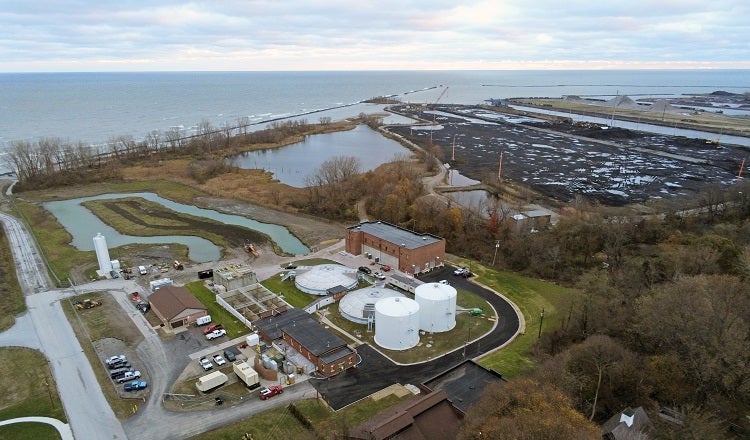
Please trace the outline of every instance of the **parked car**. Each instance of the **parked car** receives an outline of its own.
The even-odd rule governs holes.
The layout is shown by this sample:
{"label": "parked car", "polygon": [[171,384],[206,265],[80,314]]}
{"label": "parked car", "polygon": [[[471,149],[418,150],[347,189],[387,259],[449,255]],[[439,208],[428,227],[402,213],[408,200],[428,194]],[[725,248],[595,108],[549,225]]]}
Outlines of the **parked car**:
{"label": "parked car", "polygon": [[206,371],[207,371],[213,368],[213,365],[211,361],[205,357],[199,358],[199,362],[202,368]]}
{"label": "parked car", "polygon": [[115,363],[119,361],[123,361],[121,362],[127,361],[127,359],[125,355],[115,355],[110,357],[105,360],[105,363],[109,365],[113,363]]}
{"label": "parked car", "polygon": [[215,330],[207,334],[206,335],[206,339],[211,340],[218,338],[227,334],[226,330],[222,329],[218,329],[220,330]]}
{"label": "parked car", "polygon": [[126,382],[130,380],[137,379],[141,377],[141,372],[137,370],[136,371],[130,372],[126,372],[121,376],[116,379],[117,383],[121,383]]}
{"label": "parked car", "polygon": [[131,382],[124,385],[124,391],[136,391],[144,389],[148,386],[146,381],[136,381],[138,380]]}
{"label": "parked car", "polygon": [[132,366],[126,361],[121,361],[123,362],[118,362],[110,364],[108,364],[108,369],[113,370],[124,368],[129,368]]}
{"label": "parked car", "polygon": [[226,360],[220,355],[218,354],[213,356],[213,359],[217,366],[221,366],[225,364],[226,364]]}
{"label": "parked car", "polygon": [[150,310],[150,303],[146,302],[140,302],[135,305],[136,308],[144,314]]}
{"label": "parked car", "polygon": [[365,266],[361,266],[357,269],[361,272],[367,274],[371,274],[372,272],[373,271],[369,268]]}
{"label": "parked car", "polygon": [[230,362],[234,362],[236,359],[236,358],[235,354],[231,351],[225,349],[223,353],[225,358]]}
{"label": "parked car", "polygon": [[383,265],[381,269],[382,269],[383,272],[387,272],[391,270],[391,267],[388,265]]}
{"label": "parked car", "polygon": [[213,324],[204,329],[202,333],[207,334],[216,330],[218,330],[223,329],[223,328],[222,324],[218,323],[217,324]]}
{"label": "parked car", "polygon": [[460,276],[464,275],[465,272],[468,272],[468,268],[462,267],[458,267],[460,268],[455,269],[453,273],[456,276]]}
{"label": "parked car", "polygon": [[125,373],[134,371],[133,369],[128,367],[129,368],[120,368],[113,370],[110,371],[110,377],[114,379],[115,379],[124,375]]}
{"label": "parked car", "polygon": [[265,400],[278,394],[283,393],[283,389],[281,385],[271,385],[260,390],[259,396],[261,400]]}
{"label": "parked car", "polygon": [[383,273],[379,272],[376,272],[372,275],[376,278],[380,280],[385,280],[386,278],[386,277]]}
{"label": "parked car", "polygon": [[297,267],[298,266],[294,264],[290,262],[290,263],[286,265],[285,269],[291,270],[292,269],[296,269]]}

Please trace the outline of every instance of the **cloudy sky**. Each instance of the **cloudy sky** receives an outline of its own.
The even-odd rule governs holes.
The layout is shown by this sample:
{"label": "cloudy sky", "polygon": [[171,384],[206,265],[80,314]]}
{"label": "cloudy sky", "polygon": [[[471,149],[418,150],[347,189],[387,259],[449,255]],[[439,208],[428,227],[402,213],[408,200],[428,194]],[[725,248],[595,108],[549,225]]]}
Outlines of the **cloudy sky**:
{"label": "cloudy sky", "polygon": [[81,0],[0,0],[0,72],[50,71],[277,70],[563,69],[576,68],[750,68],[750,1],[744,0],[408,0],[243,0],[180,1],[176,0],[121,0],[112,2]]}

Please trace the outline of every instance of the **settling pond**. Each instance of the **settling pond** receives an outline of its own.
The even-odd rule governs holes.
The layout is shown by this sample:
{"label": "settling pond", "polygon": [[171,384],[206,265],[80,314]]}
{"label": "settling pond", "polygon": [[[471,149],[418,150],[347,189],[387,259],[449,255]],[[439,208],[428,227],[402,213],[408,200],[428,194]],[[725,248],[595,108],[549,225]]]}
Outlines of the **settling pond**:
{"label": "settling pond", "polygon": [[106,237],[108,247],[111,248],[133,243],[150,244],[179,243],[188,247],[190,260],[196,262],[218,261],[220,257],[220,248],[208,240],[199,237],[178,235],[145,237],[124,235],[104,223],[81,204],[86,201],[138,197],[160,204],[174,211],[198,217],[208,218],[225,224],[236,225],[260,232],[270,237],[284,252],[295,255],[303,255],[309,253],[309,249],[283,226],[259,222],[242,216],[227,214],[216,211],[178,203],[161,197],[153,193],[116,193],[66,200],[47,202],[43,205],[73,237],[71,244],[79,250],[86,251],[94,250],[93,237],[99,232]]}
{"label": "settling pond", "polygon": [[323,163],[336,157],[347,156],[359,159],[361,167],[360,172],[370,171],[385,163],[391,162],[399,156],[409,155],[410,151],[397,142],[384,136],[365,125],[359,125],[352,130],[308,136],[304,141],[281,148],[262,150],[243,153],[228,159],[228,163],[243,169],[261,169],[274,173],[274,178],[285,184],[298,188],[307,187],[306,179],[318,170]]}

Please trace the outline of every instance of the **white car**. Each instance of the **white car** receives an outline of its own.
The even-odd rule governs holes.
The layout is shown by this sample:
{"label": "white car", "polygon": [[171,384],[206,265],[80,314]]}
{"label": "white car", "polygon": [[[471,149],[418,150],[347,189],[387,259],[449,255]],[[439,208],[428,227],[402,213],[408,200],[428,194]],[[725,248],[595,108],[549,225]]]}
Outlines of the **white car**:
{"label": "white car", "polygon": [[206,339],[211,340],[218,338],[222,336],[226,335],[226,330],[222,329],[218,329],[220,330],[215,330],[207,334],[206,335]]}
{"label": "white car", "polygon": [[108,365],[112,365],[118,363],[122,363],[127,362],[127,359],[125,355],[117,355],[109,357],[104,361]]}
{"label": "white car", "polygon": [[380,280],[385,280],[386,278],[386,277],[383,273],[379,272],[376,272],[372,275],[376,278]]}
{"label": "white car", "polygon": [[213,365],[210,360],[204,357],[203,357],[199,359],[199,362],[202,367],[205,371],[207,371],[213,368]]}
{"label": "white car", "polygon": [[464,273],[468,271],[468,269],[463,267],[460,267],[456,269],[453,271],[454,275],[459,276],[464,275]]}
{"label": "white car", "polygon": [[218,354],[213,356],[213,361],[217,364],[215,365],[220,366],[226,364],[226,360],[220,355],[219,356]]}

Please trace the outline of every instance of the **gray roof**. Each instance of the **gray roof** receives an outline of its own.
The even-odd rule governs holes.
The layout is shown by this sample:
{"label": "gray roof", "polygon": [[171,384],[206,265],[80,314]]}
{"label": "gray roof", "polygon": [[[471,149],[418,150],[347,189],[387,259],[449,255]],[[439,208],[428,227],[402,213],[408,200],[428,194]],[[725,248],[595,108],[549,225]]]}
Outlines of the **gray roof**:
{"label": "gray roof", "polygon": [[295,308],[291,308],[281,314],[277,314],[259,320],[253,321],[253,325],[260,329],[262,331],[272,340],[281,338],[281,331],[284,327],[293,323],[297,324],[301,322],[309,321],[318,322],[308,313],[303,310]]}
{"label": "gray roof", "polygon": [[468,360],[452,368],[425,382],[424,385],[432,391],[443,390],[447,393],[449,399],[453,405],[464,413],[466,413],[470,406],[477,402],[482,395],[481,391],[491,383],[504,382],[500,374],[492,370],[487,369],[470,360]]}
{"label": "gray roof", "polygon": [[411,250],[442,241],[442,239],[430,234],[421,234],[381,221],[375,222],[364,222],[349,228],[351,230],[360,230],[366,233],[399,246],[402,245]]}
{"label": "gray roof", "polygon": [[317,357],[320,357],[329,352],[338,350],[346,346],[346,342],[336,335],[327,330],[318,322],[313,319],[310,321],[306,320],[298,321],[288,324],[282,328],[283,331]]}

